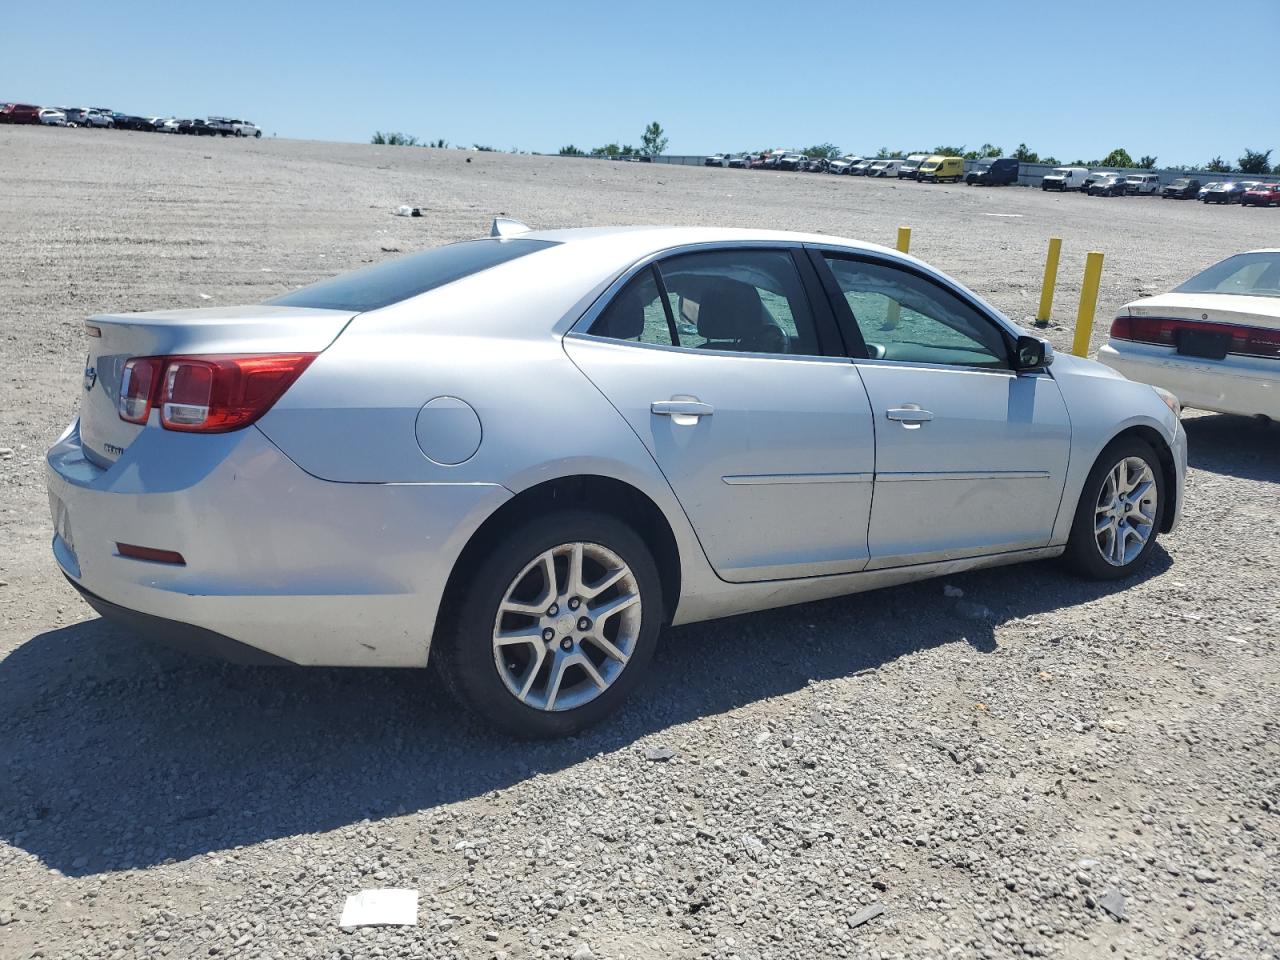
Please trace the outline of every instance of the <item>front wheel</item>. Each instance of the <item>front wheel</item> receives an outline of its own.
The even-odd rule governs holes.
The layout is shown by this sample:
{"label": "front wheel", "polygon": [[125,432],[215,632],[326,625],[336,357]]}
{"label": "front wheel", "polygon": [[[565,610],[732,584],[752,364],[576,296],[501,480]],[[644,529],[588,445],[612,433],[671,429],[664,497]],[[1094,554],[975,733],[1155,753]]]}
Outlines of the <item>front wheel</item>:
{"label": "front wheel", "polygon": [[456,604],[456,610],[442,609],[432,658],[451,694],[498,729],[519,738],[546,738],[573,735],[616,711],[644,674],[655,648],[664,612],[661,582],[655,562],[643,539],[628,525],[610,516],[582,509],[545,515],[511,532],[490,549],[445,604]]}
{"label": "front wheel", "polygon": [[1107,580],[1123,578],[1138,570],[1147,560],[1156,541],[1165,506],[1165,481],[1158,457],[1149,444],[1135,437],[1121,437],[1109,444],[1099,457],[1084,484],[1064,558],[1075,572],[1090,579]]}

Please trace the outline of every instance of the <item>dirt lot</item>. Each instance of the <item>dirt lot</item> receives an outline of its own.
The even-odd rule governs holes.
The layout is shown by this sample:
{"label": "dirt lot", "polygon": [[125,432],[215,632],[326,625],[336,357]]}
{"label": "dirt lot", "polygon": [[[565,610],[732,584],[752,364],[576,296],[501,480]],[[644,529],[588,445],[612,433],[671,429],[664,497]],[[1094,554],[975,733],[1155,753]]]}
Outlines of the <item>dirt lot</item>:
{"label": "dirt lot", "polygon": [[[913,226],[913,252],[960,278],[1020,321],[1034,313],[1047,236],[1065,239],[1054,343],[1066,348],[1085,251],[1106,252],[1101,318],[1138,293],[1162,290],[1229,252],[1275,243],[1280,211],[837,178],[305,142],[212,140],[104,131],[0,128],[0,762],[0,957],[999,957],[1280,958],[1280,431],[1226,416],[1189,416],[1192,470],[1183,523],[1139,579],[1116,588],[1070,580],[1050,563],[954,577],[959,602],[936,582],[670,631],[639,700],[613,724],[569,743],[513,746],[469,726],[413,672],[248,669],[197,661],[139,642],[97,621],[63,581],[51,557],[41,457],[76,411],[84,353],[80,320],[94,312],[254,302],[303,282],[404,251],[478,234],[498,212],[544,226],[663,222],[812,229],[892,244],[898,224]],[[336,924],[345,896],[367,886],[410,886],[422,892],[419,926],[343,933]],[[402,202],[427,208],[422,220],[390,215]],[[676,751],[669,763],[645,759],[654,746]],[[859,911],[878,903],[884,914],[855,926]],[[1123,922],[1104,910],[1123,897]]]}

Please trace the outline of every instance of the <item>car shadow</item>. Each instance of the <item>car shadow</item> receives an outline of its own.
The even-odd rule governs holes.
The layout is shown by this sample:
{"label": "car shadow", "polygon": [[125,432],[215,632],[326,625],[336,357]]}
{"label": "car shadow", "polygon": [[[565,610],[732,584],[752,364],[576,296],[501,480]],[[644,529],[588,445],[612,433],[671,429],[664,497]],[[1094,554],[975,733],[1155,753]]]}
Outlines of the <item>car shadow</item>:
{"label": "car shadow", "polygon": [[[614,751],[687,722],[802,689],[812,681],[856,675],[913,653],[949,644],[967,644],[983,654],[997,649],[995,624],[1079,605],[1133,585],[1072,580],[1052,562],[960,574],[945,581],[963,588],[965,600],[947,599],[938,580],[668,630],[650,673],[623,713],[585,735],[557,742],[516,744],[466,719],[435,691],[430,672],[242,667],[191,658],[132,638],[98,618],[38,635],[0,661],[0,759],[7,774],[0,786],[0,837],[55,869],[74,876],[150,866],[273,839],[425,810],[483,794]],[[1138,580],[1159,576],[1171,563],[1159,545]],[[665,739],[679,746],[678,732]]]}
{"label": "car shadow", "polygon": [[1183,418],[1183,425],[1188,437],[1189,463],[1193,468],[1249,480],[1280,482],[1280,427],[1275,423],[1247,417],[1222,414],[1207,414]]}

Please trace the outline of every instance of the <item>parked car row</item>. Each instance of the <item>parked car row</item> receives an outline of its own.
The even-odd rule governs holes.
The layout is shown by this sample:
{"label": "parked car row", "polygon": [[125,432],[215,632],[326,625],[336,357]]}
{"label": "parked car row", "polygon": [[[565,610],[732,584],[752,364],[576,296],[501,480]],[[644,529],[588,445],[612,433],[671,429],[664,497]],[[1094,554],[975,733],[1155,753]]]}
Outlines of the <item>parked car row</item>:
{"label": "parked car row", "polygon": [[976,169],[966,175],[964,158],[953,156],[914,154],[904,158],[865,158],[851,153],[832,160],[779,149],[755,155],[712,154],[704,158],[704,165],[742,169],[768,169],[805,172],[820,172],[841,175],[905,179],[934,182],[958,182],[962,180],[972,185],[1005,185],[1018,182],[1019,162],[1013,158],[984,158]]}
{"label": "parked car row", "polygon": [[78,107],[46,107],[17,103],[1,103],[0,108],[0,123],[74,127],[103,128],[196,135],[250,137],[261,138],[261,130],[253,123],[245,120],[222,117],[186,119],[129,115],[106,108]]}

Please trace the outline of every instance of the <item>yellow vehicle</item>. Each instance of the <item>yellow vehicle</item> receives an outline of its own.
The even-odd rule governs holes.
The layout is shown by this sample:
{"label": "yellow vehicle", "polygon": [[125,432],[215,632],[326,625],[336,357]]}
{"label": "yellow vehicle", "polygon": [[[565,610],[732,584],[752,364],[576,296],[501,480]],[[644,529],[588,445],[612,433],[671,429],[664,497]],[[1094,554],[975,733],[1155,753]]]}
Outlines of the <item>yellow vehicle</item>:
{"label": "yellow vehicle", "polygon": [[920,167],[919,180],[924,181],[943,182],[941,181],[959,182],[964,176],[964,161],[962,157],[934,155],[929,157]]}

